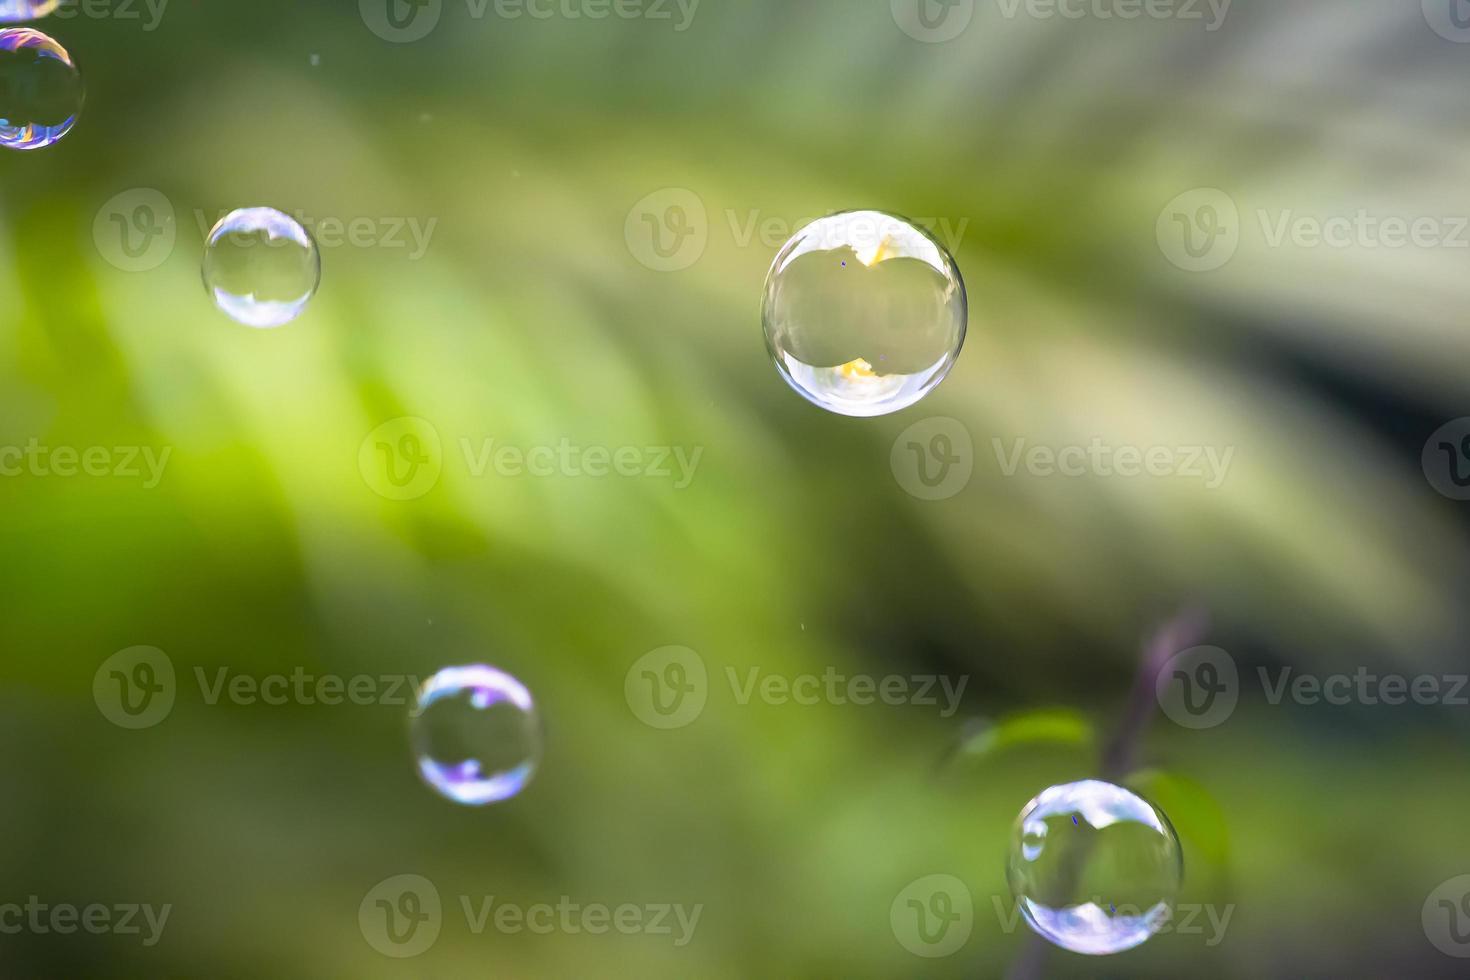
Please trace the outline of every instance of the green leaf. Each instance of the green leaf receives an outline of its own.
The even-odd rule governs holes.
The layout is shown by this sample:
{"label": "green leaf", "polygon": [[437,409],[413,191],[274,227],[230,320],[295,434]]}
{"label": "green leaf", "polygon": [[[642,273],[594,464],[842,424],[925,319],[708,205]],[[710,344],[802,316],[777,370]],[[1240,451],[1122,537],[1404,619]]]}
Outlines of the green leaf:
{"label": "green leaf", "polygon": [[1162,809],[1178,832],[1214,870],[1223,870],[1228,867],[1230,852],[1229,834],[1223,808],[1201,784],[1178,775],[1160,770],[1146,770],[1133,774],[1127,781],[1129,786]]}
{"label": "green leaf", "polygon": [[967,733],[960,752],[967,756],[986,756],[1012,748],[1037,744],[1069,745],[1089,747],[1096,742],[1096,733],[1090,721],[1081,713],[1068,709],[1048,709],[1011,716],[992,723],[982,722],[978,730]]}

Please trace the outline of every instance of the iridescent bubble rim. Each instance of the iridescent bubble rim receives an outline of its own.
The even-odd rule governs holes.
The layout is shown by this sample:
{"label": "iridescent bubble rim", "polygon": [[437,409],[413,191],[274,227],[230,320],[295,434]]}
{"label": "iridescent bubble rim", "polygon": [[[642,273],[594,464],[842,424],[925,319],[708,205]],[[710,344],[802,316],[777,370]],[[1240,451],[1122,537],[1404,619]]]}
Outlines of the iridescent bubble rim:
{"label": "iridescent bubble rim", "polygon": [[253,207],[234,210],[219,220],[209,234],[205,245],[213,245],[229,234],[264,234],[268,241],[290,240],[309,250],[315,251],[315,244],[303,226],[293,218],[273,208],[265,207]]}
{"label": "iridescent bubble rim", "polygon": [[[413,717],[418,717],[440,699],[468,694],[471,706],[478,710],[485,710],[497,704],[508,703],[527,715],[535,711],[534,701],[528,689],[518,679],[487,664],[443,669],[420,686]],[[484,805],[509,799],[521,792],[532,777],[535,767],[534,761],[524,762],[505,772],[486,775],[477,759],[469,759],[455,763],[441,763],[422,755],[418,760],[418,771],[427,784],[451,800],[466,805]]]}
{"label": "iridescent bubble rim", "polygon": [[865,359],[831,367],[806,364],[785,351],[774,351],[780,375],[794,391],[815,405],[851,417],[874,417],[889,414],[912,405],[943,380],[954,362],[954,355],[948,352],[932,365],[911,374],[877,374]]}
{"label": "iridescent bubble rim", "polygon": [[1168,903],[1162,901],[1144,911],[1111,909],[1107,911],[1094,902],[1058,909],[1049,907],[1030,899],[1023,899],[1020,904],[1024,915],[1035,930],[1054,944],[1084,955],[1101,956],[1117,954],[1138,947],[1158,933],[1170,920],[1172,911]]}
{"label": "iridescent bubble rim", "polygon": [[468,806],[480,806],[504,801],[518,795],[530,781],[534,771],[532,763],[523,763],[506,772],[487,777],[481,771],[477,760],[469,760],[453,765],[439,764],[422,757],[418,764],[420,775],[430,786],[450,800]]}
{"label": "iridescent bubble rim", "polygon": [[238,294],[214,285],[210,280],[208,260],[205,267],[205,284],[217,306],[238,322],[248,326],[265,329],[281,326],[297,318],[314,295],[320,280],[320,269],[317,248],[310,235],[298,221],[275,209],[266,207],[253,207],[235,210],[224,216],[211,230],[206,240],[206,251],[231,234],[265,236],[267,246],[289,242],[296,244],[309,252],[317,266],[311,285],[300,296],[284,301],[259,299],[252,293]]}
{"label": "iridescent bubble rim", "polygon": [[968,332],[968,294],[962,273],[952,255],[934,236],[905,217],[887,212],[867,210],[837,213],[807,224],[782,248],[768,273],[764,295],[771,296],[770,284],[798,258],[815,252],[834,251],[851,252],[859,263],[869,268],[894,258],[909,258],[923,262],[948,282],[944,298],[957,304],[959,335],[950,360],[958,359]]}
{"label": "iridescent bubble rim", "polygon": [[[14,121],[0,117],[0,145],[15,149],[26,150],[44,147],[56,142],[74,127],[79,114],[78,110],[56,125],[41,125],[28,121]],[[75,71],[75,64],[66,49],[48,35],[31,28],[7,28],[0,31],[0,55],[19,55],[23,52],[31,52],[36,57],[53,59]]]}
{"label": "iridescent bubble rim", "polygon": [[1119,822],[1128,821],[1141,823],[1163,834],[1172,834],[1158,811],[1143,799],[1122,787],[1098,780],[1087,780],[1048,788],[1036,797],[1021,815],[1023,825],[1051,816],[1078,813],[1093,827],[1100,830]]}
{"label": "iridescent bubble rim", "polygon": [[774,262],[767,278],[778,276],[797,258],[814,252],[850,249],[863,265],[870,267],[892,258],[901,257],[917,259],[954,283],[950,290],[959,289],[963,301],[964,284],[956,263],[946,249],[933,236],[905,217],[881,211],[866,210],[841,212],[811,222],[796,233]]}
{"label": "iridescent bubble rim", "polygon": [[61,0],[0,0],[0,23],[16,23],[39,19],[52,13],[60,6]]}
{"label": "iridescent bubble rim", "polygon": [[429,707],[442,698],[469,692],[472,705],[479,711],[507,701],[527,714],[534,710],[534,701],[528,689],[516,678],[496,668],[486,665],[471,665],[443,669],[423,683],[418,692],[414,717],[420,715]]}
{"label": "iridescent bubble rim", "polygon": [[[1135,948],[1150,939],[1169,921],[1173,911],[1169,899],[1163,899],[1145,909],[1111,907],[1106,909],[1091,901],[1058,909],[1024,897],[1019,905],[1029,924],[1040,934],[1058,946],[1086,955],[1109,955]],[[1139,823],[1172,840],[1176,834],[1157,808],[1123,787],[1097,780],[1088,780],[1047,788],[1030,803],[1018,818],[1028,842],[1022,841],[1023,859],[1029,862],[1040,859],[1048,834],[1047,817],[1065,816],[1084,820],[1097,831],[1121,823]],[[1183,858],[1176,855],[1181,871]]]}
{"label": "iridescent bubble rim", "polygon": [[[766,279],[762,312],[767,348],[786,384],[813,405],[851,417],[877,417],[912,406],[945,379],[960,355],[968,332],[968,296],[964,278],[953,256],[934,236],[902,215],[873,210],[838,212],[805,225],[787,242],[772,264]],[[921,261],[947,282],[943,299],[956,307],[958,333],[953,348],[931,365],[911,373],[881,373],[864,359],[836,365],[808,364],[781,349],[771,331],[773,283],[800,257],[823,252],[839,253],[870,269],[897,257]]]}

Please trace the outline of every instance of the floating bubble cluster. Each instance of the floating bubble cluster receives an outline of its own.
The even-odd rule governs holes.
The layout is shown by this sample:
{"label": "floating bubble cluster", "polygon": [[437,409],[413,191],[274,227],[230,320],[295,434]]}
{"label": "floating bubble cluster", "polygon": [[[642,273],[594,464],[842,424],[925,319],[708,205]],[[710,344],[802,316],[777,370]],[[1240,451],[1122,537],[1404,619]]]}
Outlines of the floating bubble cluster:
{"label": "floating bubble cluster", "polygon": [[38,19],[46,16],[55,11],[60,6],[61,0],[0,0],[0,23],[21,23]]}
{"label": "floating bubble cluster", "polygon": [[300,223],[275,209],[259,207],[235,210],[219,221],[207,236],[203,269],[204,282],[219,309],[240,323],[255,328],[280,327],[298,317],[317,290],[321,276],[321,262],[317,245]]}
{"label": "floating bubble cluster", "polygon": [[485,664],[443,669],[421,685],[411,720],[411,746],[420,776],[435,791],[456,803],[479,806],[506,800],[518,794],[533,777],[541,756],[541,732],[539,716],[527,687],[513,677]]}
{"label": "floating bubble cluster", "polygon": [[763,320],[768,349],[782,377],[801,395],[826,410],[847,416],[870,417],[897,412],[919,401],[945,378],[959,355],[966,333],[968,297],[955,261],[938,241],[903,218],[873,210],[836,214],[807,225],[780,250],[765,285]]}
{"label": "floating bubble cluster", "polygon": [[28,28],[0,29],[0,146],[21,150],[32,150],[51,145],[67,134],[75,124],[84,100],[84,88],[80,74],[70,55],[58,42],[41,32]]}
{"label": "floating bubble cluster", "polygon": [[1009,882],[1024,917],[1033,930],[1057,946],[1082,954],[1104,955],[1122,952],[1146,942],[1169,921],[1182,880],[1183,866],[1178,837],[1162,812],[1130,791],[1109,783],[1092,780],[1051,787],[1032,800],[1020,814],[1013,832],[1008,869]]}

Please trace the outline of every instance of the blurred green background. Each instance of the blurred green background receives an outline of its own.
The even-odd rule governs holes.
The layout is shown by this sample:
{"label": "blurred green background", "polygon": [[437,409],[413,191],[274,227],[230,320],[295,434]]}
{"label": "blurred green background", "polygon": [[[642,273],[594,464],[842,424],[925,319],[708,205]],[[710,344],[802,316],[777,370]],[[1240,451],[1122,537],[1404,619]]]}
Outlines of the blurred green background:
{"label": "blurred green background", "polygon": [[[1436,429],[1468,411],[1465,259],[1453,219],[1470,213],[1467,45],[1429,5],[1237,0],[1224,18],[1106,16],[1105,2],[1071,18],[1005,2],[704,0],[691,14],[653,0],[595,20],[596,0],[513,18],[516,7],[382,1],[123,4],[41,22],[81,64],[89,95],[78,127],[55,147],[0,159],[0,445],[168,451],[161,479],[23,472],[1,478],[4,628],[0,675],[0,902],[172,906],[162,936],[0,934],[0,974],[16,977],[1002,977],[1027,943],[1003,877],[1010,821],[1047,784],[1097,775],[1099,742],[1118,724],[1148,631],[1187,605],[1201,604],[1241,673],[1239,708],[1218,726],[1195,731],[1158,716],[1140,746],[1144,786],[1180,826],[1189,871],[1182,901],[1231,912],[1224,936],[1172,933],[1110,960],[1051,954],[1045,977],[1456,977],[1464,965],[1434,946],[1425,903],[1446,880],[1470,872],[1465,706],[1271,703],[1257,673],[1463,675],[1467,505],[1435,491],[1420,458]],[[804,218],[868,207],[920,217],[952,246],[970,290],[971,332],[955,373],[931,398],[896,417],[861,421],[825,414],[786,389],[764,352],[758,306],[765,268]],[[547,728],[542,770],[520,799],[476,811],[434,797],[414,776],[402,704],[249,703],[207,695],[218,677],[413,675],[480,660],[511,670],[535,692]],[[253,332],[216,312],[198,281],[204,231],[226,210],[253,204],[301,215],[324,243],[321,293],[294,325]],[[1082,446],[1231,448],[1228,480],[1005,472],[1000,446]],[[966,685],[961,706],[741,703],[727,677],[938,675]],[[691,937],[475,929],[461,907],[495,903],[703,907]],[[692,479],[475,473],[474,455],[493,446],[667,447],[702,453]],[[677,730],[645,725],[624,683],[645,654],[674,644],[694,651],[709,671],[704,712]],[[163,650],[175,674],[171,712],[137,731],[110,723],[93,685],[108,657],[141,644]],[[952,956],[915,956],[892,910],[906,888],[932,874],[959,878],[973,899],[969,933]],[[373,889],[403,873],[431,881],[444,905],[437,940],[414,958],[385,957],[370,940]],[[905,491],[905,429],[952,418],[971,436],[973,475],[940,501]],[[404,417],[438,435],[437,479],[407,500],[374,468],[370,432]],[[1200,187],[1226,195],[1239,244],[1220,267],[1198,272],[1166,233],[1180,214],[1206,236],[1205,210],[1170,204]],[[1343,246],[1275,229],[1360,213],[1437,221],[1446,241],[1393,247],[1361,229]],[[145,203],[160,235],[117,237]]]}

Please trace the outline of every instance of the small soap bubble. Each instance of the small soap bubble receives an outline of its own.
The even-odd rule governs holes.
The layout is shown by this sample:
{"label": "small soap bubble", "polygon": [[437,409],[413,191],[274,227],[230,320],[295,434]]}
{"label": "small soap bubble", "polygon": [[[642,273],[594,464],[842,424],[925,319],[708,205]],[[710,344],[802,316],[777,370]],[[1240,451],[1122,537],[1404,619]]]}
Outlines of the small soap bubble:
{"label": "small soap bubble", "polygon": [[0,0],[0,23],[21,23],[42,18],[52,13],[60,6],[61,0]]}
{"label": "small soap bubble", "polygon": [[1106,782],[1091,780],[1051,787],[1027,804],[1014,826],[1008,870],[1010,886],[1025,919],[1033,930],[1056,946],[1089,956],[1114,954],[1139,946],[1161,930],[1170,918],[1184,876],[1179,838],[1162,812],[1129,790]]}
{"label": "small soap bubble", "polygon": [[533,777],[540,762],[542,737],[539,716],[529,690],[515,678],[490,666],[475,665],[442,669],[418,688],[410,729],[412,749],[420,777],[439,794],[459,804],[478,806],[503,801],[520,793]]}
{"label": "small soap bubble", "polygon": [[836,214],[804,226],[780,251],[766,281],[763,302],[763,323],[768,350],[781,376],[801,395],[826,410],[848,416],[867,417],[891,414],[916,403],[943,380],[956,362],[964,341],[968,316],[966,291],[959,269],[946,249],[932,236],[903,218],[873,210]]}
{"label": "small soap bubble", "polygon": [[66,50],[47,34],[28,28],[0,29],[0,146],[21,150],[39,149],[57,142],[73,128],[84,102],[84,88],[79,71]]}
{"label": "small soap bubble", "polygon": [[272,328],[284,325],[299,316],[317,290],[321,276],[321,258],[315,242],[299,222],[275,209],[259,207],[235,210],[221,219],[207,235],[203,268],[203,280],[217,307],[237,321],[254,328]]}

